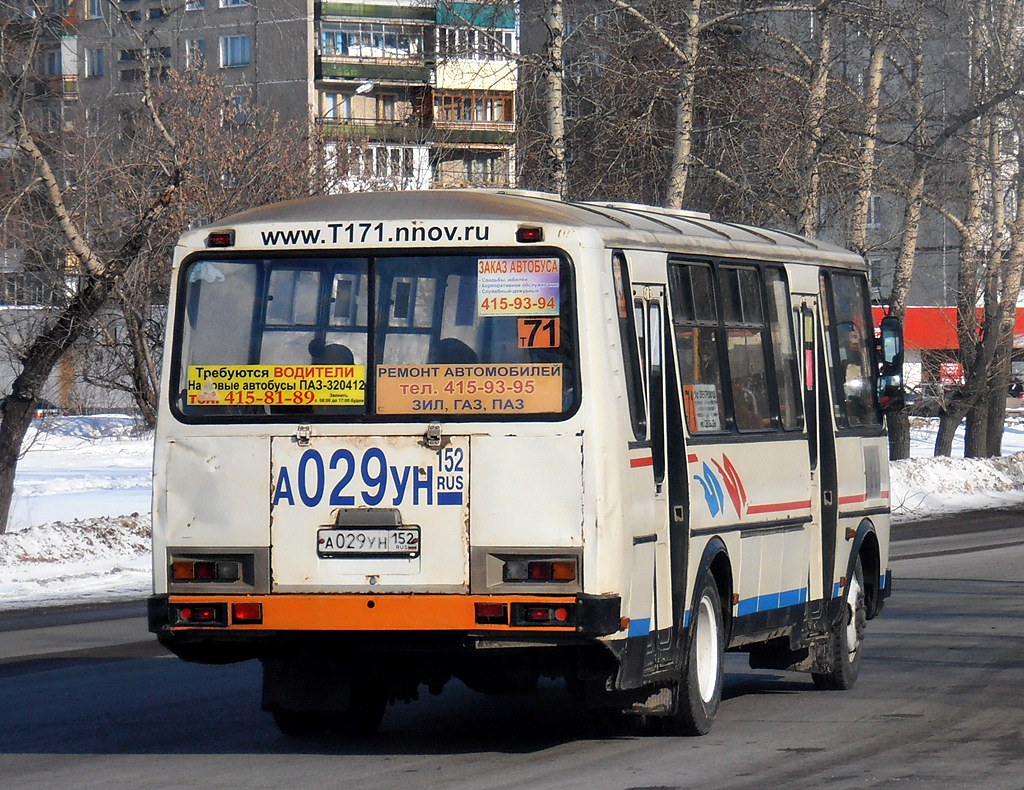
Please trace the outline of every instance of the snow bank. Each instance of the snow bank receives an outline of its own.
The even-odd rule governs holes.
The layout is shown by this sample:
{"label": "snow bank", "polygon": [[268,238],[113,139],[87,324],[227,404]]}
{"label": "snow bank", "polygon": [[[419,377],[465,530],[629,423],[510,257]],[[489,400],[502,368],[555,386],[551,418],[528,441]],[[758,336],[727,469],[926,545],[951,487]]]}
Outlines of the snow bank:
{"label": "snow bank", "polygon": [[944,513],[1008,506],[1024,502],[1024,451],[994,459],[933,458],[916,458],[892,463],[890,468],[891,482],[891,506],[895,522],[925,518]]}

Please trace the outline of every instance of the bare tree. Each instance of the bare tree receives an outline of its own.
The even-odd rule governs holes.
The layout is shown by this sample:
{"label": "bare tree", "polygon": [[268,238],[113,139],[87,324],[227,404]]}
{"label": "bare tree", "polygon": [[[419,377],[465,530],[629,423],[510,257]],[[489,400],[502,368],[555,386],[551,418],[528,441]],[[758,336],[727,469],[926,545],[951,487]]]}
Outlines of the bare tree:
{"label": "bare tree", "polygon": [[[4,125],[9,167],[4,200],[5,233],[18,224],[44,231],[45,247],[28,245],[41,257],[52,257],[54,276],[74,285],[63,289],[57,281],[49,286],[62,295],[25,330],[18,351],[18,370],[5,401],[0,427],[0,531],[5,530],[20,449],[41,391],[63,355],[91,330],[98,316],[113,302],[131,305],[124,313],[129,324],[148,317],[149,301],[134,301],[131,293],[151,293],[151,284],[166,277],[171,240],[196,213],[224,208],[224,204],[195,202],[209,189],[236,193],[237,208],[266,196],[246,193],[245,173],[272,182],[291,172],[307,183],[306,145],[295,135],[275,126],[251,135],[223,116],[221,107],[210,113],[209,100],[224,102],[217,86],[198,74],[189,75],[185,84],[172,78],[163,84],[153,82],[146,68],[132,107],[125,107],[111,128],[90,131],[79,117],[73,127],[65,121],[55,136],[41,129],[36,97],[40,78],[36,68],[40,44],[53,36],[53,19],[40,4],[35,17],[6,20],[0,34],[0,55],[5,79],[0,90],[0,116]],[[133,376],[144,401],[152,401],[154,350],[138,331],[132,340]],[[252,161],[251,171],[239,166]]]}

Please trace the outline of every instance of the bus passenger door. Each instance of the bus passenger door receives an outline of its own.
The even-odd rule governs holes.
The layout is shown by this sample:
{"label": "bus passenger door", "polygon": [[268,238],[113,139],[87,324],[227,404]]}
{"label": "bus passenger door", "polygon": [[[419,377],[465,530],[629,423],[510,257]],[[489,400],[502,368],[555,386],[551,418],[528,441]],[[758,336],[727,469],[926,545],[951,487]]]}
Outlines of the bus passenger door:
{"label": "bus passenger door", "polygon": [[643,525],[634,525],[630,601],[630,635],[637,635],[645,629],[649,635],[646,644],[631,639],[623,674],[636,684],[647,673],[669,663],[673,631],[672,624],[668,530],[670,502],[667,472],[669,461],[667,442],[667,414],[668,394],[673,391],[667,371],[673,370],[669,363],[670,347],[666,335],[667,319],[664,284],[634,284],[632,288],[634,323],[637,333],[647,422],[650,457],[630,461],[650,468],[650,476],[645,475],[647,491],[638,493],[654,503],[653,521]]}
{"label": "bus passenger door", "polygon": [[808,594],[810,627],[815,630],[826,627],[826,602],[831,596],[831,580],[836,548],[835,544],[838,519],[838,503],[835,436],[830,393],[824,331],[817,298],[809,296],[802,299],[799,310],[802,351],[803,381],[810,467],[812,510],[817,516],[818,528],[813,536],[810,554],[811,562]]}

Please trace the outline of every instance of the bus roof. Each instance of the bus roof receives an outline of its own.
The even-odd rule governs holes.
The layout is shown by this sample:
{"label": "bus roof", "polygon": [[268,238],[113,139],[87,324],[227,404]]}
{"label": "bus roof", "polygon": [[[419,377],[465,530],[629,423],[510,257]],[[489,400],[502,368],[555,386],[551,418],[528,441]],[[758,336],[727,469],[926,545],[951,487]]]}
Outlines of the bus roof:
{"label": "bus roof", "polygon": [[512,221],[522,224],[552,224],[592,230],[600,235],[607,246],[661,250],[684,253],[715,254],[797,262],[827,258],[831,264],[864,269],[864,258],[836,245],[782,231],[714,220],[707,213],[616,202],[563,202],[554,194],[514,189],[453,189],[449,190],[361,192],[327,196],[318,196],[272,204],[230,216],[202,229],[203,235],[216,228],[236,228],[242,225],[296,224],[303,225],[320,222],[400,220],[445,221]]}

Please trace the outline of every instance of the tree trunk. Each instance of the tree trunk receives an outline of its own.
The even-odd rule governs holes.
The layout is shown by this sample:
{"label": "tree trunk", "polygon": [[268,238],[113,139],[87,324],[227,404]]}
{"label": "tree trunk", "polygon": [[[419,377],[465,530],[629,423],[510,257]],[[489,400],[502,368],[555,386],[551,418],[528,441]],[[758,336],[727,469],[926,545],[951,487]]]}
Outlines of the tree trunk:
{"label": "tree trunk", "polygon": [[821,161],[825,135],[824,124],[827,107],[829,76],[831,65],[831,12],[828,4],[823,4],[812,18],[819,20],[819,38],[807,106],[807,141],[804,154],[805,177],[800,202],[799,231],[804,235],[812,238],[817,236],[819,224],[821,196]]}
{"label": "tree trunk", "polygon": [[31,422],[36,402],[43,386],[64,352],[74,344],[90,319],[104,302],[108,294],[108,286],[106,280],[91,280],[62,312],[48,329],[33,340],[22,356],[23,367],[12,383],[10,395],[6,398],[0,425],[0,534],[6,531],[13,497],[16,469],[25,434]]}
{"label": "tree trunk", "polygon": [[545,108],[547,135],[545,154],[548,188],[563,199],[567,198],[567,174],[565,152],[565,123],[563,94],[564,83],[563,60],[564,34],[564,14],[562,0],[547,0],[544,18],[548,33],[544,56]]}
{"label": "tree trunk", "polygon": [[851,248],[861,255],[867,254],[867,224],[869,204],[873,191],[876,166],[876,149],[882,81],[886,52],[885,29],[880,18],[873,38],[871,59],[868,67],[863,146],[860,154],[857,181],[858,185],[853,214],[849,241]]}
{"label": "tree trunk", "polygon": [[676,99],[673,153],[667,185],[665,205],[670,208],[682,208],[685,202],[689,171],[691,167],[696,96],[695,71],[698,57],[700,34],[699,30],[702,5],[702,0],[691,0],[684,9],[687,21],[687,31],[682,48],[680,84]]}

